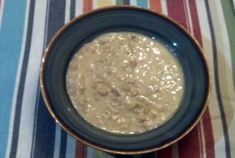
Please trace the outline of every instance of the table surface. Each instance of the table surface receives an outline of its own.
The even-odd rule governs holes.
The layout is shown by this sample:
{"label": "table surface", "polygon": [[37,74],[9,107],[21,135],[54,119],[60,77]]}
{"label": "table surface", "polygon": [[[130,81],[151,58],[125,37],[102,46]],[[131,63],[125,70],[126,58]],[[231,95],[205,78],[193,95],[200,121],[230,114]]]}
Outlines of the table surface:
{"label": "table surface", "polygon": [[152,157],[163,158],[228,158],[235,157],[235,97],[234,93],[235,61],[235,14],[233,7],[232,0],[132,0],[43,0],[37,1],[31,0],[0,0],[0,158],[8,157],[27,158],[71,158],[76,157],[80,158],[87,157],[91,158],[108,157],[112,156],[83,145],[70,136],[59,127],[52,118],[45,107],[39,89],[38,81],[41,56],[48,42],[57,30],[71,19],[95,8],[112,5],[133,5],[151,9],[152,10],[166,15],[177,21],[189,31],[199,42],[203,48],[204,52],[209,64],[212,82],[211,97],[208,108],[199,124],[185,137],[177,143],[160,151],[151,154]]}

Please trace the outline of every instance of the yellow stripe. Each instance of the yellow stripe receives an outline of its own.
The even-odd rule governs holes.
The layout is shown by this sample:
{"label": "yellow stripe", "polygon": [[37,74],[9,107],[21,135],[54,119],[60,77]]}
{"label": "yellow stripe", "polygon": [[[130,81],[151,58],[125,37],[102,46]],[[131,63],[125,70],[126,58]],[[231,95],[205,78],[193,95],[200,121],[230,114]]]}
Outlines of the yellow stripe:
{"label": "yellow stripe", "polygon": [[107,6],[114,5],[114,4],[113,0],[97,0],[97,8]]}

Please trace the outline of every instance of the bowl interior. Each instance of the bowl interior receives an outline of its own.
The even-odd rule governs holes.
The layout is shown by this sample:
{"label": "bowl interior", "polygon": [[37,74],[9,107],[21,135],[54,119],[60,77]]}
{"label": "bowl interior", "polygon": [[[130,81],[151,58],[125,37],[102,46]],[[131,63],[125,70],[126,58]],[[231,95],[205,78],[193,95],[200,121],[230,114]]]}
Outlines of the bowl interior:
{"label": "bowl interior", "polygon": [[[117,7],[96,11],[81,17],[75,20],[64,28],[57,37],[50,45],[44,67],[44,81],[49,102],[52,110],[62,124],[72,133],[85,141],[103,148],[122,151],[135,151],[148,149],[161,146],[181,136],[187,129],[191,127],[203,109],[205,101],[207,97],[209,84],[208,77],[208,72],[205,61],[200,52],[200,50],[191,37],[175,24],[169,20],[161,16],[145,10],[133,8]],[[72,105],[66,92],[65,77],[68,65],[73,55],[84,43],[88,42],[98,35],[108,32],[116,32],[118,31],[130,31],[144,34],[148,36],[153,36],[162,41],[171,51],[179,61],[182,67],[184,75],[185,83],[184,95],[179,109],[171,119],[158,128],[140,134],[130,135],[123,135],[113,134],[99,129],[86,122],[77,112]]]}

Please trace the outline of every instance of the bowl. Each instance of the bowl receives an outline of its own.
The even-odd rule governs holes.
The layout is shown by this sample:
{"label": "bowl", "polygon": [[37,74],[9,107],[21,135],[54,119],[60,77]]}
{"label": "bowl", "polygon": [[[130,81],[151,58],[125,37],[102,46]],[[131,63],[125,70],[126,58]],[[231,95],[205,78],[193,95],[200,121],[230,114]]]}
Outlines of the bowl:
{"label": "bowl", "polygon": [[[41,92],[47,108],[55,120],[62,128],[79,141],[94,148],[113,153],[122,154],[138,154],[151,152],[161,149],[170,145],[182,138],[193,129],[200,119],[205,111],[208,99],[210,84],[208,69],[207,64],[202,51],[197,41],[182,27],[171,19],[163,15],[144,9],[133,7],[119,6],[121,7],[111,7],[99,9],[85,14],[74,19],[58,31],[51,40],[43,56],[40,71],[40,84]],[[182,68],[184,76],[184,94],[180,106],[175,114],[165,123],[159,127],[143,133],[130,135],[116,134],[99,129],[91,125],[80,116],[73,106],[66,91],[65,78],[67,67],[72,57],[80,47],[97,36],[105,32],[130,31],[144,34],[148,36],[156,36],[166,45],[177,58]]]}

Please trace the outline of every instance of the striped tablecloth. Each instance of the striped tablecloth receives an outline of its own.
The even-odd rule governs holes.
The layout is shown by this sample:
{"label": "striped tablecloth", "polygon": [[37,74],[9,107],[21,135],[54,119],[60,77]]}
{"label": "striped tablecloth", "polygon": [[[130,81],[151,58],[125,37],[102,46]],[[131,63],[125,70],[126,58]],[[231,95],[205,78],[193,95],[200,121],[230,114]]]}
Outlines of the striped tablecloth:
{"label": "striped tablecloth", "polygon": [[112,156],[83,145],[67,134],[57,125],[48,112],[44,105],[39,89],[38,79],[40,62],[42,54],[48,42],[57,30],[71,19],[95,8],[111,5],[133,5],[151,9],[152,10],[166,15],[174,19],[191,32],[196,38],[202,46],[209,63],[212,82],[212,90],[210,103],[203,118],[194,130],[179,142],[154,154],[156,158],[235,158],[235,98],[234,91],[235,57],[235,14],[233,7],[232,0],[132,0],[36,0],[0,0],[0,158],[30,158],[58,158],[110,157]]}

